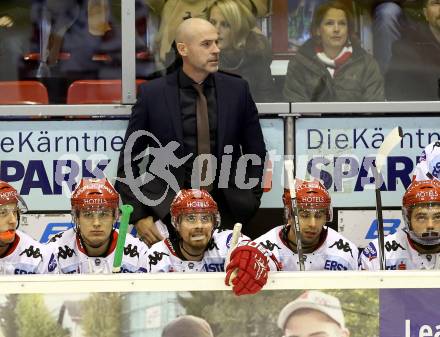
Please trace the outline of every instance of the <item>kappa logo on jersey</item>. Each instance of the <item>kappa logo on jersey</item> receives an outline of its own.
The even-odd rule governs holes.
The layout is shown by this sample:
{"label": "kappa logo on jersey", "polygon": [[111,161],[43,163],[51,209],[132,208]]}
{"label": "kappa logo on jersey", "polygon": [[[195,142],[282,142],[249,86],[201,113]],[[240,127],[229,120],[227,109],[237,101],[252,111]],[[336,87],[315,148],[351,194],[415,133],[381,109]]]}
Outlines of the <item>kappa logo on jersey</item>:
{"label": "kappa logo on jersey", "polygon": [[208,250],[215,250],[213,249],[219,250],[219,249],[216,243],[212,238],[208,244],[207,249]]}
{"label": "kappa logo on jersey", "polygon": [[21,253],[18,255],[20,256],[24,254],[26,254],[27,257],[31,257],[36,259],[37,258],[41,258],[42,260],[42,256],[39,248],[35,248],[33,247],[35,246],[31,245]]}
{"label": "kappa logo on jersey", "polygon": [[149,261],[150,270],[152,265],[157,265],[159,261],[161,261],[162,260],[164,256],[169,256],[169,254],[162,252],[155,251],[152,255],[150,253],[149,257],[148,255]]}
{"label": "kappa logo on jersey", "polygon": [[63,247],[59,247],[58,252],[58,257],[62,259],[65,259],[70,258],[74,255],[76,255],[76,252],[72,249],[66,245],[65,245],[63,249]]}
{"label": "kappa logo on jersey", "polygon": [[275,247],[279,249],[281,249],[276,243],[272,243],[270,240],[266,240],[266,242],[261,242],[261,244],[264,248],[268,250],[273,251]]}
{"label": "kappa logo on jersey", "polygon": [[394,240],[390,243],[391,242],[386,242],[385,244],[385,248],[388,252],[393,251],[397,251],[398,249],[407,250],[399,243],[398,242]]}
{"label": "kappa logo on jersey", "polygon": [[328,247],[330,248],[334,247],[335,245],[338,250],[341,250],[345,252],[350,252],[350,254],[353,258],[353,255],[352,250],[349,243],[347,242],[345,242],[341,239],[340,239],[330,246]]}
{"label": "kappa logo on jersey", "polygon": [[53,272],[56,268],[57,266],[57,262],[54,254],[51,254],[51,255],[48,265],[48,270],[49,272]]}
{"label": "kappa logo on jersey", "polygon": [[137,246],[130,244],[129,244],[125,247],[124,248],[124,255],[127,255],[131,257],[139,257],[139,253],[137,249]]}
{"label": "kappa logo on jersey", "polygon": [[53,235],[49,241],[50,242],[54,242],[58,240],[58,239],[62,237],[63,233],[64,232],[59,232],[61,233],[58,233],[54,235]]}
{"label": "kappa logo on jersey", "polygon": [[368,246],[363,250],[363,255],[371,261],[372,260],[377,258],[377,251],[373,243],[371,241]]}
{"label": "kappa logo on jersey", "polygon": [[[384,235],[390,235],[396,233],[397,230],[400,225],[401,221],[400,219],[383,219]],[[376,218],[371,224],[371,225],[364,239],[371,240],[378,238],[378,222]]]}

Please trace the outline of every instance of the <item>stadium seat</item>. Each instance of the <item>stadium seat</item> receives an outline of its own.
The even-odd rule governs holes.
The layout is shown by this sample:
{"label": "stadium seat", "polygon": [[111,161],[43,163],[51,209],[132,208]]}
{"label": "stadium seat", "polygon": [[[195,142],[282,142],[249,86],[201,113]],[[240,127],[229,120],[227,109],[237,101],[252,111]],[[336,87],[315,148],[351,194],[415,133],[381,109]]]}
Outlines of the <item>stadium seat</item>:
{"label": "stadium seat", "polygon": [[37,81],[2,81],[0,84],[0,104],[49,104],[48,93],[46,87],[41,83]]}
{"label": "stadium seat", "polygon": [[[101,103],[108,104],[121,103],[122,93],[121,80],[79,80],[72,83],[69,87],[67,95],[67,104],[97,104]],[[136,88],[142,83],[146,80],[136,80]]]}

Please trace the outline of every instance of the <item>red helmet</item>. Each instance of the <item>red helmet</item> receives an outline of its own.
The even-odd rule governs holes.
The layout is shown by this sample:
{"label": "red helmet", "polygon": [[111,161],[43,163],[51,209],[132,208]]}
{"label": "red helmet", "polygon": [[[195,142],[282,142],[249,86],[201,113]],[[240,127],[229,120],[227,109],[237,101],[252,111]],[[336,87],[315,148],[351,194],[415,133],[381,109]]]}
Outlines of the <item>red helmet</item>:
{"label": "red helmet", "polygon": [[413,240],[419,243],[432,245],[440,243],[439,233],[436,234],[434,240],[426,235],[425,239],[418,236],[413,232],[410,225],[411,213],[415,206],[423,204],[429,205],[430,204],[440,204],[440,181],[436,179],[433,180],[413,181],[406,190],[402,200],[402,211],[405,224],[403,230],[407,232]]}
{"label": "red helmet", "polygon": [[425,180],[421,181],[414,181],[410,184],[403,197],[402,202],[404,208],[408,208],[422,203],[429,203],[433,202],[436,203],[440,203],[440,181],[436,180]]}
{"label": "red helmet", "polygon": [[119,195],[109,181],[105,178],[101,179],[83,178],[73,192],[71,198],[71,205],[73,210],[79,210],[87,208],[107,208],[118,209],[119,203]]}
{"label": "red helmet", "polygon": [[[331,204],[331,199],[329,194],[325,187],[317,180],[313,181],[308,181],[296,179],[296,185],[295,189],[298,208],[305,209],[327,209],[327,221],[331,221],[332,217]],[[282,197],[285,210],[291,213],[291,197],[289,189],[285,189]]]}
{"label": "red helmet", "polygon": [[27,211],[27,207],[25,203],[19,195],[16,189],[13,187],[8,183],[0,180],[0,205],[2,205],[12,203],[16,203],[21,212],[23,212]]}
{"label": "red helmet", "polygon": [[208,192],[204,190],[194,189],[182,189],[176,196],[172,202],[170,207],[170,211],[172,220],[172,224],[176,227],[177,220],[179,216],[183,214],[196,213],[212,213],[215,217],[215,222],[214,227],[218,226],[220,222],[219,214],[217,204]]}

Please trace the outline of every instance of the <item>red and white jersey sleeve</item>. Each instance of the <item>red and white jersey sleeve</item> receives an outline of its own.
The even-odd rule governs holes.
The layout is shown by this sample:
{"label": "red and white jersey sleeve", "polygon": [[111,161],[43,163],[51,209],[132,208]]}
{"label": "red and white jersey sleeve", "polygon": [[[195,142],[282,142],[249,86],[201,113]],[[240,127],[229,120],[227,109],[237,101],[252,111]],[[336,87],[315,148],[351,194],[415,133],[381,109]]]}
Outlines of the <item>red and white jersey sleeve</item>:
{"label": "red and white jersey sleeve", "polygon": [[[112,272],[113,263],[118,234],[116,230],[112,232],[112,237],[110,245],[107,252],[101,257],[89,257],[86,252],[73,228],[56,235],[55,235],[47,245],[54,251],[57,261],[60,273],[65,274],[82,273],[80,274],[101,273],[107,274]],[[124,248],[121,267],[121,273],[125,273],[146,272],[145,258],[148,247],[138,239],[127,233]]]}
{"label": "red and white jersey sleeve", "polygon": [[[166,239],[153,245],[148,252],[148,263],[150,272],[225,272],[225,260],[229,250],[233,233],[231,230],[220,230],[216,229],[201,261],[187,261],[179,257],[170,240]],[[248,240],[248,238],[242,235],[240,240]]]}
{"label": "red and white jersey sleeve", "polygon": [[[304,264],[306,271],[315,270],[357,270],[358,249],[355,245],[337,232],[330,228],[327,228],[325,238],[317,249],[311,253],[304,254],[305,259]],[[280,263],[283,271],[300,271],[298,254],[292,251],[283,237],[283,230],[284,226],[277,226],[254,241],[262,244],[268,250],[272,252],[274,256]]]}
{"label": "red and white jersey sleeve", "polygon": [[[385,266],[387,270],[427,270],[440,269],[440,253],[434,254],[420,254],[414,247],[408,236],[404,231],[399,229],[396,233],[386,236],[384,242],[385,259],[386,261]],[[362,252],[359,258],[360,269],[365,270],[380,270],[379,247],[377,239],[370,242],[366,248]]]}
{"label": "red and white jersey sleeve", "polygon": [[15,239],[4,257],[0,258],[0,274],[31,274],[56,273],[57,269],[56,262],[53,256],[51,259],[51,251],[47,249],[44,245],[35,240],[23,232],[22,232],[17,229]]}

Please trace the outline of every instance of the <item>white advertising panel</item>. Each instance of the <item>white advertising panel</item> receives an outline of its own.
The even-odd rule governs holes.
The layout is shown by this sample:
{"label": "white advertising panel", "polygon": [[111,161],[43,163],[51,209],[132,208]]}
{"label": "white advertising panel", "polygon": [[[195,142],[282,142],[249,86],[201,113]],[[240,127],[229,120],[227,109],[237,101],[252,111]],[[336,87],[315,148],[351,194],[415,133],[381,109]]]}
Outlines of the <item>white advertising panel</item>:
{"label": "white advertising panel", "polygon": [[304,178],[316,177],[323,180],[332,197],[333,207],[375,207],[375,179],[376,171],[373,161],[381,144],[389,132],[397,126],[401,126],[403,130],[403,137],[401,141],[390,153],[381,172],[382,180],[381,186],[383,206],[401,207],[401,199],[406,187],[410,184],[415,165],[425,146],[434,141],[440,139],[440,133],[437,127],[440,120],[434,117],[422,117],[418,118],[410,117],[360,117],[322,118],[302,118],[297,120],[296,129],[297,176]]}

